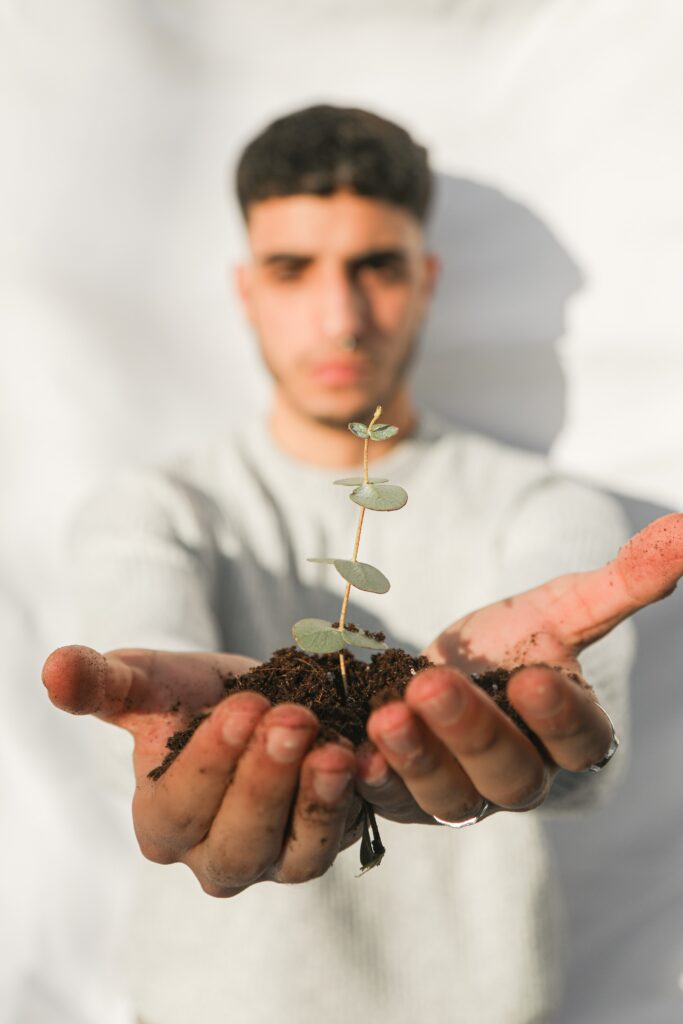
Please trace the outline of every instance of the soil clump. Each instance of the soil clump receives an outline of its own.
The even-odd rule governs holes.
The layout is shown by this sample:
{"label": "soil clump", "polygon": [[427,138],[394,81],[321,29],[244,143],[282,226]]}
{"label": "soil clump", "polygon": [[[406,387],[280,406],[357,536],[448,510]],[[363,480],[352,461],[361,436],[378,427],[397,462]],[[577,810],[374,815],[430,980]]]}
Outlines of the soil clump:
{"label": "soil clump", "polygon": [[[256,666],[241,676],[226,676],[223,681],[225,696],[241,691],[252,690],[262,693],[274,704],[287,702],[302,704],[314,713],[321,724],[316,743],[320,744],[344,737],[357,747],[366,739],[365,725],[372,711],[385,703],[402,697],[409,682],[416,673],[432,664],[425,656],[413,656],[399,648],[389,648],[373,655],[368,662],[358,659],[347,649],[344,653],[348,683],[348,694],[345,698],[338,653],[312,654],[292,646],[276,650],[269,661]],[[471,676],[472,680],[481,687],[533,742],[539,742],[508,702],[506,694],[507,682],[513,672],[500,668]],[[168,752],[161,763],[149,772],[149,778],[159,779],[179,755],[203,720],[210,714],[210,709],[204,713],[194,715],[183,728],[170,736],[166,744]],[[384,640],[384,636],[378,633],[376,639]],[[345,628],[353,630],[353,624]]]}

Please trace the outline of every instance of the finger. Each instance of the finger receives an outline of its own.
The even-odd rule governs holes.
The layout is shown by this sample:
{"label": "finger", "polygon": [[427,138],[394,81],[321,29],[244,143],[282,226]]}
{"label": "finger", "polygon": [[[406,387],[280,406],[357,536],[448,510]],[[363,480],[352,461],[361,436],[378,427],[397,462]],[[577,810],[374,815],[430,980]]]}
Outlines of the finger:
{"label": "finger", "polygon": [[373,712],[368,720],[367,733],[388,763],[400,776],[408,790],[422,809],[430,815],[455,821],[471,817],[481,806],[481,795],[463,769],[421,720],[415,715],[404,701],[391,701]]}
{"label": "finger", "polygon": [[545,605],[559,638],[577,652],[598,639],[636,611],[669,595],[683,574],[683,514],[673,513],[654,521],[627,542],[614,560],[598,570],[560,577],[529,594],[537,605]]}
{"label": "finger", "polygon": [[383,755],[369,744],[359,750],[357,755],[358,769],[356,788],[359,795],[373,806],[375,813],[389,820],[400,822],[434,824],[434,819],[430,814],[420,808],[399,775],[391,769]]}
{"label": "finger", "polygon": [[151,745],[139,745],[136,751],[136,774],[138,781],[133,802],[133,815],[137,839],[144,855],[155,862],[172,863],[206,836],[232,779],[240,757],[247,746],[259,721],[270,707],[269,701],[260,694],[247,691],[233,695],[222,701],[198,727],[180,754],[158,780],[149,777],[149,771],[157,766],[158,755]]}
{"label": "finger", "polygon": [[346,828],[348,811],[353,798],[353,779],[355,772],[355,758],[352,750],[338,744],[328,744],[308,753],[302,764],[299,789],[289,830],[289,835],[278,861],[268,875],[270,880],[291,884],[304,882],[321,876],[331,865],[340,849]]}
{"label": "finger", "polygon": [[62,710],[75,714],[92,714],[104,720],[132,729],[137,714],[168,713],[180,703],[185,711],[190,712],[217,703],[225,694],[225,680],[239,674],[258,663],[251,659],[232,654],[163,652],[142,649],[118,650],[103,654],[84,646],[74,645],[59,648],[50,654],[43,668],[42,678],[52,702]]}
{"label": "finger", "polygon": [[509,680],[507,692],[511,704],[543,743],[551,757],[558,766],[573,771],[582,771],[597,763],[605,756],[612,742],[613,730],[609,719],[596,700],[590,688],[567,677],[562,673],[539,665],[518,670]]}
{"label": "finger", "polygon": [[473,787],[489,801],[507,809],[522,809],[534,806],[544,798],[549,786],[549,774],[541,756],[532,743],[482,690],[461,673],[447,667],[427,668],[416,675],[407,688],[405,698],[407,704],[427,725],[465,772]]}
{"label": "finger", "polygon": [[232,782],[225,795],[206,838],[181,858],[193,870],[207,891],[228,889],[249,884],[260,878],[278,859],[283,845],[286,827],[297,791],[301,763],[317,732],[318,722],[314,715],[304,707],[293,704],[280,704],[268,711],[258,723],[251,742],[239,761]]}

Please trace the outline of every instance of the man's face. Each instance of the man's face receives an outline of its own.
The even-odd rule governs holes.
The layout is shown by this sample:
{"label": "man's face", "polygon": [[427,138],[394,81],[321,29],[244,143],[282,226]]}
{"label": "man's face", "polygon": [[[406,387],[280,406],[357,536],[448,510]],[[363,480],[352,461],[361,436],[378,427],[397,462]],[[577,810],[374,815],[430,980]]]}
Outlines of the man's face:
{"label": "man's face", "polygon": [[[237,285],[266,364],[275,381],[279,399],[305,418],[345,427],[349,420],[371,414],[377,404],[388,405],[403,381],[431,293],[437,269],[436,257],[424,252],[422,228],[411,214],[395,205],[339,191],[330,197],[299,195],[264,200],[251,206],[248,225],[251,259],[237,269]],[[353,337],[357,346],[352,350],[345,344]]]}

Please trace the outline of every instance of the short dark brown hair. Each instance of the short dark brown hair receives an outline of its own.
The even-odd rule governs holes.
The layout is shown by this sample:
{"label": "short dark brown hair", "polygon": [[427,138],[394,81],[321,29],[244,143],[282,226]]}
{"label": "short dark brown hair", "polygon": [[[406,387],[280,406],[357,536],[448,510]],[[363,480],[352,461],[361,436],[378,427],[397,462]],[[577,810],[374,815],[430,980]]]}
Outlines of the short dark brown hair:
{"label": "short dark brown hair", "polygon": [[318,105],[291,113],[274,121],[246,146],[239,160],[236,175],[237,197],[246,221],[252,204],[268,198],[304,194],[327,196],[341,190],[349,190],[359,195],[380,199],[408,210],[420,223],[426,219],[432,190],[432,178],[426,148],[415,143],[407,131],[396,124],[365,110],[324,105]]}

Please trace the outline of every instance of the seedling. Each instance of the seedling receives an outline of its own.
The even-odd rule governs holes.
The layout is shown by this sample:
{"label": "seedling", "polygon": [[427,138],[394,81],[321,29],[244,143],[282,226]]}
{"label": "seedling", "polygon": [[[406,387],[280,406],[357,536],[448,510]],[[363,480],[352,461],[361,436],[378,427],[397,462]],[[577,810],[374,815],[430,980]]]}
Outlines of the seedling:
{"label": "seedling", "polygon": [[397,427],[376,422],[383,410],[378,406],[369,425],[352,421],[348,426],[350,431],[364,441],[363,476],[338,479],[335,484],[354,488],[349,496],[360,508],[352,556],[350,560],[335,557],[309,558],[308,561],[333,565],[346,583],[338,624],[315,618],[307,618],[297,621],[292,629],[293,636],[303,650],[313,653],[327,653],[338,651],[344,697],[348,699],[348,680],[343,648],[350,646],[378,650],[387,648],[385,643],[366,631],[346,628],[346,617],[351,587],[379,594],[386,593],[390,588],[390,582],[380,570],[368,563],[359,562],[357,558],[366,508],[376,511],[389,511],[401,509],[408,500],[407,492],[401,487],[389,484],[386,478],[369,478],[369,442],[386,440],[399,432]]}
{"label": "seedling", "polygon": [[[351,559],[328,557],[309,558],[308,561],[333,565],[346,584],[338,624],[315,618],[307,618],[297,621],[292,629],[293,636],[300,647],[307,652],[320,654],[338,651],[344,700],[348,700],[348,679],[344,652],[347,646],[376,650],[385,649],[387,645],[375,635],[362,629],[347,627],[346,618],[351,587],[368,592],[383,594],[390,590],[390,582],[380,570],[368,563],[358,561],[358,553],[366,508],[375,511],[391,511],[401,509],[408,500],[407,492],[401,487],[390,484],[386,478],[369,478],[369,441],[385,441],[399,432],[397,427],[377,422],[383,408],[378,406],[370,423],[351,422],[348,426],[351,432],[364,441],[363,476],[335,480],[335,484],[352,488],[349,497],[360,509]],[[379,863],[384,852],[372,807],[364,803],[364,826],[361,844],[361,862],[364,870]]]}

